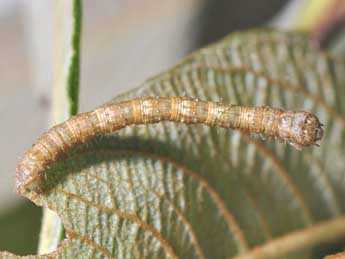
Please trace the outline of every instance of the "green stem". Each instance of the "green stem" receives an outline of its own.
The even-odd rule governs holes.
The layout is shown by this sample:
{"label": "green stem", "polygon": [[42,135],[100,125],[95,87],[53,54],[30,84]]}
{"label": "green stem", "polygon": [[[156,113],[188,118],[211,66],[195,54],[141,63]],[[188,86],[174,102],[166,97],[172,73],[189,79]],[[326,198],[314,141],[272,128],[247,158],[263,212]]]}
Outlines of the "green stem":
{"label": "green stem", "polygon": [[71,48],[71,54],[72,53],[68,76],[67,87],[68,99],[70,107],[69,112],[70,117],[78,113],[79,95],[80,61],[80,48],[81,28],[82,24],[81,20],[82,14],[82,7],[81,0],[73,0],[73,24]]}

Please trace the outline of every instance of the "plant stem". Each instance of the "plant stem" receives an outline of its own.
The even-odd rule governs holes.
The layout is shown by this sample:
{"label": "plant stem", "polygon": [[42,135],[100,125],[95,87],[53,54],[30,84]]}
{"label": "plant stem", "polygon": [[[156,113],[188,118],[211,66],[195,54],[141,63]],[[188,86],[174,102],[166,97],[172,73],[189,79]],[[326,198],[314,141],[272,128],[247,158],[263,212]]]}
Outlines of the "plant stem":
{"label": "plant stem", "polygon": [[320,223],[312,226],[308,228],[290,233],[286,235],[268,242],[261,246],[252,249],[248,252],[238,256],[232,259],[265,259],[282,258],[290,253],[309,248],[322,243],[332,242],[340,238],[345,236],[345,216],[343,216],[338,218]]}
{"label": "plant stem", "polygon": [[[78,113],[78,106],[80,67],[80,45],[82,22],[82,5],[81,0],[66,0],[57,2],[57,27],[56,38],[57,44],[56,55],[56,77],[54,82],[53,105],[53,121],[57,123],[61,122]],[[44,207],[38,252],[40,254],[48,253],[56,249],[61,240],[65,238],[65,231],[60,219],[56,213]]]}

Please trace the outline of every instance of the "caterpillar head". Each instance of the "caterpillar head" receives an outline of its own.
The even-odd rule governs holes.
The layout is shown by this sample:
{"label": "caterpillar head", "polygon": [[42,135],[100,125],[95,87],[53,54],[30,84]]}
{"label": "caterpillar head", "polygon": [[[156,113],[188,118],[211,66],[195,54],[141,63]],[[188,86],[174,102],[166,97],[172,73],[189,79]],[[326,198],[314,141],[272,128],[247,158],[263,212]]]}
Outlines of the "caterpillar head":
{"label": "caterpillar head", "polygon": [[302,111],[300,112],[286,112],[282,117],[280,121],[280,137],[288,142],[297,149],[300,150],[306,147],[314,145],[319,146],[319,143],[323,136],[323,132],[322,125],[319,120],[314,114],[307,112]]}

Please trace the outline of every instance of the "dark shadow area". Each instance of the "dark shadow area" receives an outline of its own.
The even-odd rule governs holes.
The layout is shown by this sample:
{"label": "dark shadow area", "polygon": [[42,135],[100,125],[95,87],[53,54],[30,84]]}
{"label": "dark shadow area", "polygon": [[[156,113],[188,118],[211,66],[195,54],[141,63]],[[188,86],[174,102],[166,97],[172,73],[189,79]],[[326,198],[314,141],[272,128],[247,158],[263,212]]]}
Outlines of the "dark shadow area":
{"label": "dark shadow area", "polygon": [[331,47],[334,42],[338,40],[339,35],[344,35],[345,33],[345,19],[342,21],[340,21],[333,26],[329,27],[329,29],[325,31],[324,35],[320,35],[320,39],[316,39],[319,40],[318,44],[319,44],[321,48],[327,49]]}
{"label": "dark shadow area", "polygon": [[204,5],[199,15],[198,19],[196,19],[197,24],[193,26],[199,30],[198,37],[195,42],[195,48],[199,48],[216,41],[222,38],[231,32],[238,30],[248,29],[261,27],[266,23],[284,7],[289,1],[285,0],[263,0],[259,1],[245,0],[238,1],[232,0],[219,0],[215,1],[210,0],[204,1]]}
{"label": "dark shadow area", "polygon": [[343,252],[345,248],[345,239],[343,238],[342,240],[338,240],[338,241],[320,245],[314,248],[313,257],[311,258],[322,259],[328,255],[332,255],[338,253]]}
{"label": "dark shadow area", "polygon": [[28,201],[23,201],[19,205],[12,209],[7,211],[0,215],[0,229],[1,233],[0,238],[0,250],[8,251],[19,255],[36,254],[39,236],[41,220],[42,216],[42,209],[34,204]]}
{"label": "dark shadow area", "polygon": [[193,170],[199,171],[199,168],[200,161],[196,161],[191,152],[177,148],[172,142],[163,142],[153,139],[145,139],[135,136],[121,138],[114,134],[115,135],[98,136],[84,144],[71,149],[69,152],[49,166],[49,168],[45,173],[45,181],[42,182],[40,188],[43,193],[47,193],[58,184],[66,180],[66,178],[69,174],[77,173],[95,164],[110,160],[113,161],[126,159],[128,156],[127,152],[131,152],[130,159],[140,158],[144,152],[145,153],[160,156],[177,161],[182,162],[187,165]]}

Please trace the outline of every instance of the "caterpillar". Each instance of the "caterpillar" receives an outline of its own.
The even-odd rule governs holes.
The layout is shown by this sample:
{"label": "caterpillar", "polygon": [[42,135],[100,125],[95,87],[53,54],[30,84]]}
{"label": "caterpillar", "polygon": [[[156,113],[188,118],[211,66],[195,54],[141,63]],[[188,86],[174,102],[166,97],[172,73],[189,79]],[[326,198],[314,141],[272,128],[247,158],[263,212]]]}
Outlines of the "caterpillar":
{"label": "caterpillar", "polygon": [[65,156],[70,148],[83,143],[97,135],[110,133],[133,124],[142,124],[157,123],[163,121],[170,121],[191,124],[199,123],[217,127],[236,129],[248,132],[262,134],[269,137],[273,137],[290,144],[299,150],[305,147],[314,145],[318,146],[323,134],[322,124],[314,114],[303,111],[285,111],[281,109],[266,107],[257,107],[230,105],[219,102],[208,102],[186,97],[174,97],[172,98],[139,98],[113,104],[108,104],[100,107],[91,112],[83,113],[73,117],[61,124],[54,126],[40,137],[30,150],[26,152],[17,166],[15,184],[15,191],[21,193],[28,191],[40,192],[40,185],[44,171],[55,161]]}

